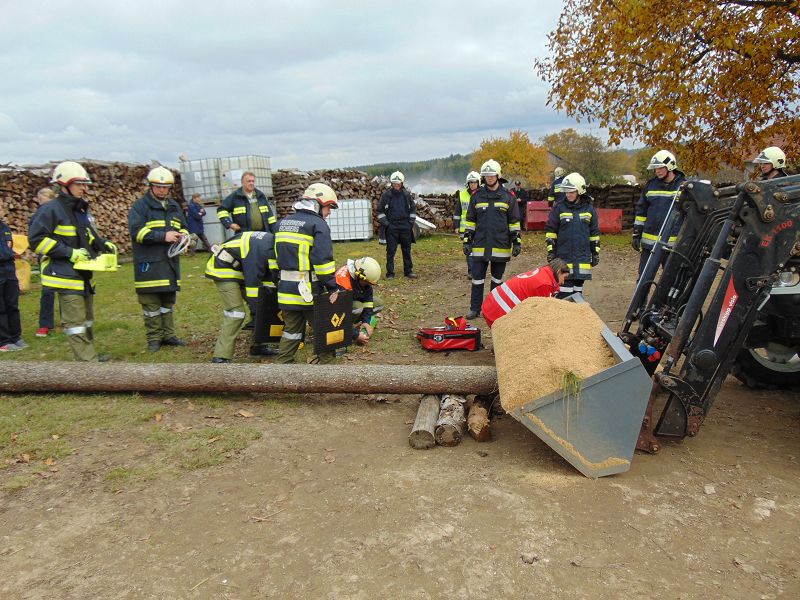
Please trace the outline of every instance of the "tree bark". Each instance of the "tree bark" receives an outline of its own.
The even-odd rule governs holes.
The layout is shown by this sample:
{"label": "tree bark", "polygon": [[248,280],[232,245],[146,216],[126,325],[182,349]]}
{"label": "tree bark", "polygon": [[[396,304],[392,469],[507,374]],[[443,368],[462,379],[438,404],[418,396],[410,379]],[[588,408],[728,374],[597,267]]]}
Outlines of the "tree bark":
{"label": "tree bark", "polygon": [[435,395],[425,395],[421,400],[413,427],[408,439],[410,446],[416,449],[429,449],[435,446],[435,435],[434,431],[439,413],[440,405],[439,397]]}
{"label": "tree bark", "polygon": [[455,446],[460,443],[463,436],[466,423],[464,408],[466,397],[452,394],[447,394],[442,397],[441,410],[436,424],[435,435],[436,443],[443,446]]}
{"label": "tree bark", "polygon": [[351,365],[261,364],[146,364],[113,362],[103,363],[11,361],[0,361],[0,392],[274,392],[367,394],[374,393],[395,393],[400,394],[491,393],[497,390],[496,368],[488,366]]}

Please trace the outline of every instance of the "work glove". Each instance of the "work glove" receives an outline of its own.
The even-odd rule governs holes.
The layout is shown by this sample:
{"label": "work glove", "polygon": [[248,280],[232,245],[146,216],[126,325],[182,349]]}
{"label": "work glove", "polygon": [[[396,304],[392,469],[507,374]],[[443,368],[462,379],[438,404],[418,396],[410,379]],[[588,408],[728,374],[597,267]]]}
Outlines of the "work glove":
{"label": "work glove", "polygon": [[110,252],[116,254],[118,253],[118,249],[116,245],[112,242],[110,240],[106,240],[104,244],[104,248]]}
{"label": "work glove", "polygon": [[556,254],[553,252],[548,252],[547,255],[547,261],[548,263],[553,261],[556,257]]}
{"label": "work glove", "polygon": [[465,256],[470,256],[472,252],[472,245],[468,242],[464,242],[463,245],[463,251]]}
{"label": "work glove", "polygon": [[521,243],[516,242],[512,244],[512,257],[517,257],[521,252],[522,247]]}
{"label": "work glove", "polygon": [[641,243],[643,228],[640,226],[636,227],[636,225],[633,229],[633,235],[631,243],[631,247],[637,252],[641,252]]}
{"label": "work glove", "polygon": [[600,261],[600,259],[599,254],[593,254],[591,260],[591,266],[594,267],[599,265]]}
{"label": "work glove", "polygon": [[69,258],[70,262],[75,263],[81,260],[89,260],[90,258],[89,252],[83,248],[78,248],[72,250],[71,256]]}

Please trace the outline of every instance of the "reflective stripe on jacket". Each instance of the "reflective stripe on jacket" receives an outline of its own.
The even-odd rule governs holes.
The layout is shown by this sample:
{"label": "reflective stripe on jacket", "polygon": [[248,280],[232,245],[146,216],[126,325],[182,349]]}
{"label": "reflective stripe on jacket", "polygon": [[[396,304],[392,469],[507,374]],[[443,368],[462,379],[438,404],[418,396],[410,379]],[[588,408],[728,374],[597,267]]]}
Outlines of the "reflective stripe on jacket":
{"label": "reflective stripe on jacket", "polygon": [[519,274],[494,288],[484,301],[481,308],[481,312],[490,328],[494,321],[508,313],[516,306],[526,299],[534,296],[543,297],[553,297],[559,290],[559,285],[549,265],[525,273]]}
{"label": "reflective stripe on jacket", "polygon": [[549,253],[554,253],[557,257],[566,261],[571,270],[570,279],[591,280],[591,260],[592,254],[599,254],[600,246],[600,235],[599,224],[596,210],[591,203],[591,197],[582,194],[573,204],[565,199],[556,203],[550,213],[545,229],[545,242]]}
{"label": "reflective stripe on jacket", "polygon": [[458,212],[454,214],[453,221],[457,225],[459,233],[463,234],[465,230],[466,218],[470,200],[472,195],[469,189],[461,189],[458,194],[456,208]]}
{"label": "reflective stripe on jacket", "polygon": [[213,254],[208,260],[206,265],[205,276],[210,279],[218,281],[239,281],[244,287],[247,300],[257,299],[260,286],[275,288],[273,281],[277,278],[277,263],[275,259],[274,236],[271,232],[245,232],[235,236],[220,246],[239,264],[232,264]]}
{"label": "reflective stripe on jacket", "polygon": [[137,293],[152,293],[175,292],[180,290],[180,256],[169,257],[168,253],[171,243],[165,242],[167,231],[175,231],[188,235],[187,226],[183,212],[175,200],[169,198],[164,201],[159,200],[149,191],[134,203],[128,215],[128,223],[134,261],[134,283]]}
{"label": "reflective stripe on jacket", "polygon": [[[680,170],[674,170],[675,177],[671,182],[667,183],[656,177],[651,178],[646,184],[636,205],[634,227],[642,227],[642,246],[652,247],[658,239],[658,235],[664,222],[668,217],[670,208],[673,204],[673,199],[679,195],[681,185],[685,180],[685,175]],[[669,239],[670,245],[675,242],[680,226],[680,219],[677,219],[673,226]]]}
{"label": "reflective stripe on jacket", "polygon": [[103,248],[106,240],[100,237],[88,217],[88,203],[84,200],[73,196],[62,190],[55,199],[41,206],[34,215],[29,226],[28,235],[30,247],[41,256],[40,263],[41,281],[43,286],[53,288],[65,293],[83,294],[92,293],[91,285],[92,271],[75,270],[70,258],[74,249],[83,248],[89,251],[90,257],[96,257]]}
{"label": "reflective stripe on jacket", "polygon": [[465,232],[473,232],[472,241],[472,253],[473,259],[489,262],[505,262],[510,261],[513,241],[520,230],[519,214],[517,201],[502,185],[493,191],[484,185],[480,187],[471,197],[465,221]]}
{"label": "reflective stripe on jacket", "polygon": [[[335,277],[335,264],[333,254],[333,246],[329,226],[319,214],[311,210],[301,209],[277,221],[276,225],[275,242],[275,251],[278,269],[288,271],[295,271],[308,275],[307,280],[314,296],[326,289],[332,291],[337,289]],[[278,285],[278,301],[283,310],[304,310],[313,306],[313,300],[307,301],[299,294],[299,281],[287,281],[282,278]],[[311,281],[312,272],[317,277],[317,281]]]}
{"label": "reflective stripe on jacket", "polygon": [[[217,210],[217,215],[224,228],[230,228],[231,223],[236,223],[244,232],[253,230],[250,215],[250,202],[242,188],[239,188],[224,199]],[[263,225],[261,230],[275,232],[275,226],[277,219],[265,194],[260,190],[256,188],[254,192],[257,205],[262,218]]]}

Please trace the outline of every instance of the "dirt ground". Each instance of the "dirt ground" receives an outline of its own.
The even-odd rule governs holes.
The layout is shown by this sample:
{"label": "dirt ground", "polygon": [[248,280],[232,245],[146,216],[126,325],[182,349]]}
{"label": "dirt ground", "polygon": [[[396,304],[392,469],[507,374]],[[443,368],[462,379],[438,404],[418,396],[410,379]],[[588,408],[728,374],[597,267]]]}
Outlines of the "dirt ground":
{"label": "dirt ground", "polygon": [[[82,439],[78,453],[61,460],[59,473],[36,486],[0,497],[0,598],[309,598],[344,599],[399,598],[728,598],[800,598],[800,461],[798,394],[750,391],[729,377],[698,437],[666,445],[657,456],[637,455],[629,472],[595,481],[584,477],[508,415],[492,422],[494,442],[479,444],[468,438],[458,447],[415,452],[406,442],[419,397],[309,396],[287,405],[280,419],[268,418],[262,410],[263,395],[232,397],[221,424],[245,407],[264,436],[221,465],[110,491],[102,476],[110,466],[134,460],[147,450],[135,431],[120,435],[97,431]],[[635,258],[629,250],[608,248],[585,295],[612,330],[618,330],[634,281]],[[444,315],[467,311],[468,286],[462,260],[454,260],[444,273],[420,270],[420,281],[400,281],[392,294],[445,292],[452,300],[451,306],[421,305],[418,320],[404,324],[410,336],[420,323],[439,324]],[[350,361],[493,365],[490,335],[485,335],[486,351],[434,355],[418,352],[388,357],[363,352],[347,355]],[[202,426],[206,414],[185,397],[167,406],[165,422]],[[527,249],[521,260],[535,265],[543,256]],[[513,262],[509,272],[525,270]]]}

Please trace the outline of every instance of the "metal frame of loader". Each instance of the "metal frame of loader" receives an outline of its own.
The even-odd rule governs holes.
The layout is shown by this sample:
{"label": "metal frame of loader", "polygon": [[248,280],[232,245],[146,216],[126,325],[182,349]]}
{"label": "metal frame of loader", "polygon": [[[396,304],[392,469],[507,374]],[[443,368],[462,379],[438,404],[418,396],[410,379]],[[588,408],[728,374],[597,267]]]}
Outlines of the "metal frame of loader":
{"label": "metal frame of loader", "polygon": [[[661,231],[659,239],[639,280],[619,335],[653,378],[652,389],[636,448],[651,453],[660,450],[659,436],[678,438],[696,435],[750,333],[757,318],[782,273],[797,275],[800,258],[800,175],[715,189],[708,182],[692,181],[686,183]],[[662,389],[669,394],[657,424],[653,424],[654,405]],[[790,317],[786,335],[796,342],[800,335],[800,319]],[[666,243],[677,219],[683,220],[673,248]],[[663,361],[663,370],[655,371]]]}

